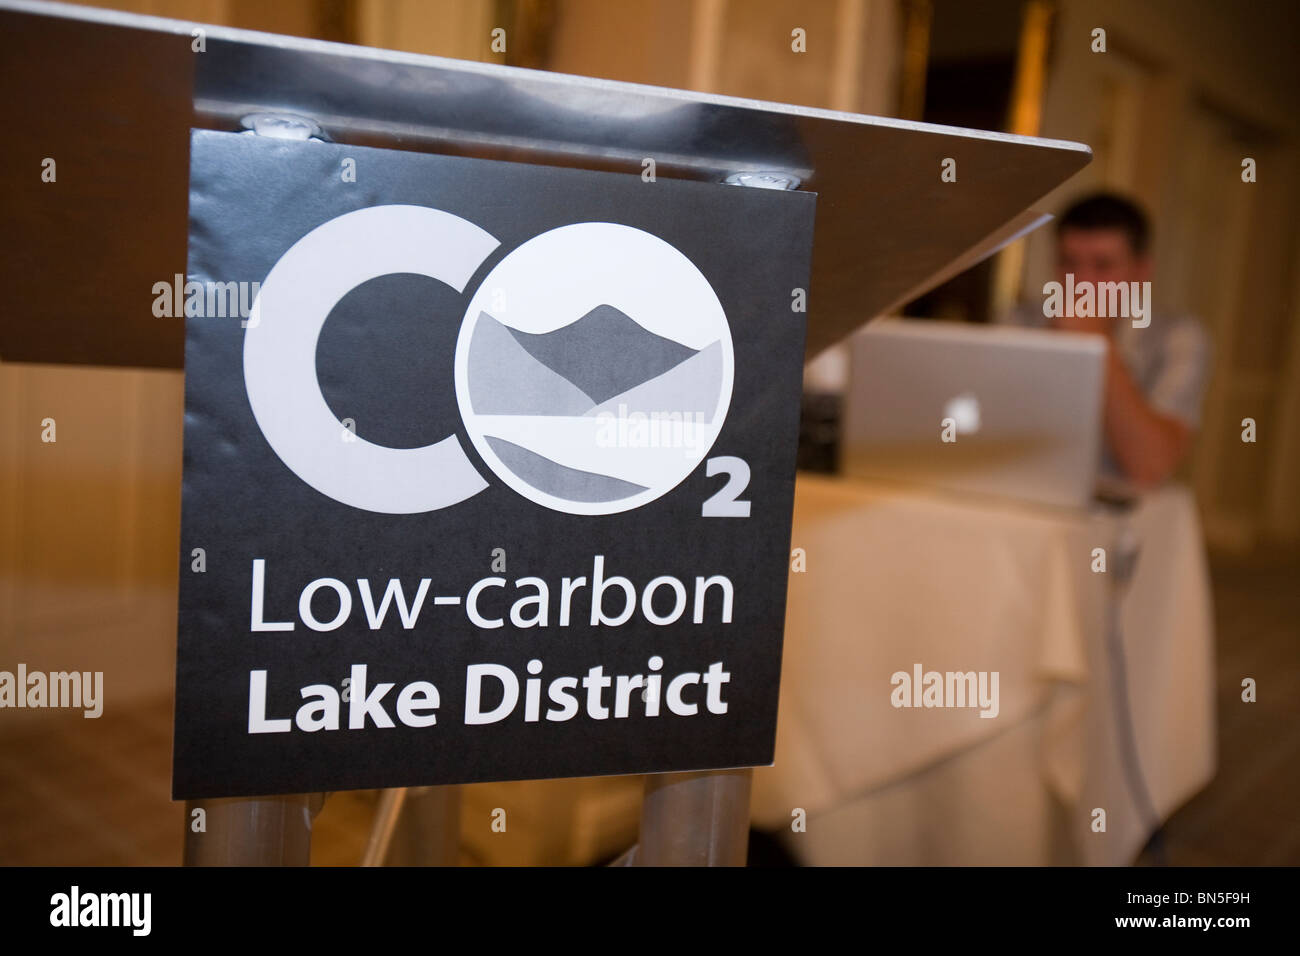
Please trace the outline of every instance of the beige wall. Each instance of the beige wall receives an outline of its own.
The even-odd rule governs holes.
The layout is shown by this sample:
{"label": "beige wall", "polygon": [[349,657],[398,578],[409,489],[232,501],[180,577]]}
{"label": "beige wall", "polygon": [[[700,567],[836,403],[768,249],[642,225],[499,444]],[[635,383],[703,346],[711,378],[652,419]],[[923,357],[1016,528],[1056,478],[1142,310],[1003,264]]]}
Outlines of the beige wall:
{"label": "beige wall", "polygon": [[355,42],[364,45],[424,54],[476,60],[495,60],[490,51],[491,32],[495,25],[495,4],[490,0],[359,0],[357,6]]}
{"label": "beige wall", "polygon": [[[169,692],[174,672],[183,388],[182,373],[0,363],[0,669],[11,671],[21,662],[31,670],[104,671],[106,706]],[[22,720],[34,711],[6,710],[6,720]],[[54,420],[53,442],[47,442],[46,420]]]}
{"label": "beige wall", "polygon": [[[550,68],[557,71],[759,99],[860,112],[893,113],[896,101],[901,22],[895,0],[665,0],[661,3],[609,3],[602,0],[560,0]],[[792,30],[805,31],[807,52],[792,51]]]}

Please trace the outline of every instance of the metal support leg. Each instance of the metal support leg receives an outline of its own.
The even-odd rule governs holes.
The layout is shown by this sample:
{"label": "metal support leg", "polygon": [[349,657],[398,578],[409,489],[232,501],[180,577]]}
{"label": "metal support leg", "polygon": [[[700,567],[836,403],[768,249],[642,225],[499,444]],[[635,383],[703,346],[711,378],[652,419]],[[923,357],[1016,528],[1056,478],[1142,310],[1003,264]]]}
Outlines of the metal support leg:
{"label": "metal support leg", "polygon": [[460,788],[456,786],[408,788],[399,817],[385,856],[385,864],[391,866],[456,866],[459,860],[460,822]]}
{"label": "metal support leg", "polygon": [[312,820],[323,804],[325,794],[296,794],[290,795],[195,800],[186,802],[186,832],[183,861],[185,866],[309,866]]}
{"label": "metal support leg", "polygon": [[361,867],[372,867],[383,866],[388,855],[394,834],[401,816],[401,812],[408,792],[407,787],[381,790],[375,817],[361,863]]}
{"label": "metal support leg", "polygon": [[639,842],[633,863],[642,866],[744,866],[747,858],[752,769],[731,770],[651,775],[647,777]]}

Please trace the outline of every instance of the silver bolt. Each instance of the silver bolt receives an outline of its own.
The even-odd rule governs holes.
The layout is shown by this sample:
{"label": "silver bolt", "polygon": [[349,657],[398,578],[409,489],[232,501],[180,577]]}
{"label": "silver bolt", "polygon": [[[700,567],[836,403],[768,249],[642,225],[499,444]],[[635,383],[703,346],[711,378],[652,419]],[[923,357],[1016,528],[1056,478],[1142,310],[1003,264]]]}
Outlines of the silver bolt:
{"label": "silver bolt", "polygon": [[308,118],[293,114],[283,113],[262,112],[246,115],[240,120],[246,132],[257,135],[271,138],[302,141],[309,140],[322,141],[323,134],[318,124]]}
{"label": "silver bolt", "polygon": [[723,179],[726,184],[768,189],[789,190],[797,189],[802,182],[799,178],[788,173],[774,171],[735,172]]}

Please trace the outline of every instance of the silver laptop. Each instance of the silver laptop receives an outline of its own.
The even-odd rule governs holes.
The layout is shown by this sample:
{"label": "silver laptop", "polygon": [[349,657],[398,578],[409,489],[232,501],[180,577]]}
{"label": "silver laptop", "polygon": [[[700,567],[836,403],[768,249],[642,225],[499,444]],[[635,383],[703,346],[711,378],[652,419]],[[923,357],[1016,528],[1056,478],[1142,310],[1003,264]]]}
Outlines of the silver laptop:
{"label": "silver laptop", "polygon": [[999,325],[882,319],[851,338],[851,366],[841,434],[841,470],[848,476],[910,482],[949,490],[1063,507],[1087,507],[1096,484],[1100,451],[1105,347],[1099,336]]}

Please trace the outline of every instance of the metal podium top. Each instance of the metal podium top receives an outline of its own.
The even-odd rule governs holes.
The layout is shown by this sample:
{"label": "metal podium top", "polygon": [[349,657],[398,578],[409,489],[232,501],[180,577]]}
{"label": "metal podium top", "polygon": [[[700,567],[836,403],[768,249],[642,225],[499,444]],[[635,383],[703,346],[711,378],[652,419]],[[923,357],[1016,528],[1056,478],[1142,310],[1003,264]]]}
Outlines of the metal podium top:
{"label": "metal podium top", "polygon": [[[189,128],[238,129],[241,117],[263,111],[296,113],[317,122],[327,137],[340,142],[544,164],[640,173],[644,158],[654,158],[658,177],[721,181],[733,173],[767,171],[787,174],[818,195],[807,352],[811,357],[869,320],[915,297],[1030,223],[1023,211],[1090,161],[1090,150],[1081,144],[985,132],[230,29],[204,26],[205,52],[192,51],[193,23],[60,4],[0,0],[0,86],[10,94],[6,148],[0,151],[0,192],[12,240],[0,263],[7,304],[0,328],[0,359],[179,368],[183,357],[183,323],[152,315],[153,284],[186,271]],[[941,161],[956,159],[957,182],[941,181]],[[41,181],[42,162],[56,159],[56,183]]]}

